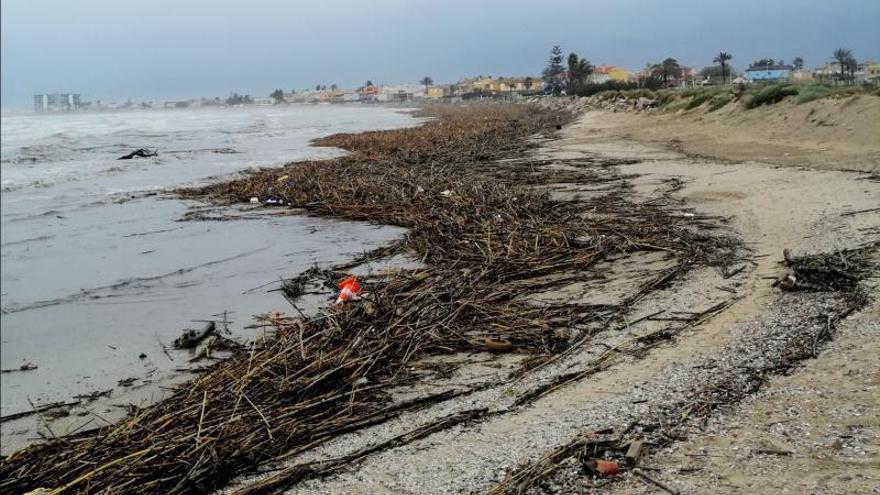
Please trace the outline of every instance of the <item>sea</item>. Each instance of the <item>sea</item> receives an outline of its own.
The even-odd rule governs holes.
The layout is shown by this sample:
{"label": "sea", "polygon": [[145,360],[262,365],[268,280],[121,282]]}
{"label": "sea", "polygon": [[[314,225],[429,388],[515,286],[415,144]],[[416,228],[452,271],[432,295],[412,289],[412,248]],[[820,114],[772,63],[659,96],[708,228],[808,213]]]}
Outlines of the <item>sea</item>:
{"label": "sea", "polygon": [[[254,324],[254,315],[294,312],[278,291],[280,280],[315,265],[326,266],[388,243],[404,234],[399,228],[297,215],[244,214],[226,221],[186,221],[186,213],[202,206],[169,193],[177,187],[206,184],[265,167],[273,167],[297,160],[329,158],[343,154],[339,149],[310,146],[310,140],[335,133],[407,127],[421,122],[403,109],[362,105],[291,105],[287,106],[146,110],[93,113],[3,115],[0,119],[0,187],[0,308],[0,390],[0,429],[4,455],[42,437],[63,435],[103,425],[121,417],[133,406],[143,407],[167,395],[175,384],[192,377],[193,356],[169,348],[184,328],[200,328],[206,320],[222,321],[230,336],[242,342],[254,342],[265,330]],[[156,157],[122,160],[116,159],[141,147],[159,151]],[[26,414],[54,402],[70,405],[40,414]],[[270,210],[258,205],[250,208],[256,213]]]}

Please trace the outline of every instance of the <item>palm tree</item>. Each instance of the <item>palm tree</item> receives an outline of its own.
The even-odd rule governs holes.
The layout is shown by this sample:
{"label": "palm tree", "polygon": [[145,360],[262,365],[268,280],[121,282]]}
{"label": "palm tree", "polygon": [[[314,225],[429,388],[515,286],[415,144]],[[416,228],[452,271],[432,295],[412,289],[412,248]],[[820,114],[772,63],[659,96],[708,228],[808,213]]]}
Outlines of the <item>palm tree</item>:
{"label": "palm tree", "polygon": [[662,79],[664,87],[668,86],[669,79],[680,77],[682,73],[682,69],[676,59],[672,58],[667,58],[662,63],[653,65],[652,68],[652,73]]}
{"label": "palm tree", "polygon": [[426,94],[428,93],[428,89],[433,83],[433,81],[431,77],[425,76],[420,82],[421,82],[421,84],[425,86],[425,90]]}
{"label": "palm tree", "polygon": [[569,89],[573,91],[580,87],[593,72],[593,67],[591,63],[585,59],[579,57],[576,53],[572,52],[569,56],[568,61]]}
{"label": "palm tree", "polygon": [[833,54],[833,58],[839,63],[840,67],[840,79],[845,80],[845,75],[846,67],[849,61],[849,60],[853,58],[851,50],[843,48],[837,48]]}
{"label": "palm tree", "polygon": [[721,67],[722,77],[722,84],[726,84],[726,70],[727,66],[726,62],[732,59],[732,55],[726,52],[720,52],[713,60],[714,63],[719,63]]}
{"label": "palm tree", "polygon": [[850,81],[854,82],[855,74],[858,68],[858,61],[853,57],[851,56],[847,58],[847,67],[849,74]]}

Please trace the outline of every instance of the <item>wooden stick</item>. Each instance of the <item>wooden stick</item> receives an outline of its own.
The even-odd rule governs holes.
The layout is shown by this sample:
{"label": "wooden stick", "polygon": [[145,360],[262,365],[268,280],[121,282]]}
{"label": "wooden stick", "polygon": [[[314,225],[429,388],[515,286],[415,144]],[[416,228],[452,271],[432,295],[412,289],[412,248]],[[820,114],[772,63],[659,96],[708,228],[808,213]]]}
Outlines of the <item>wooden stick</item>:
{"label": "wooden stick", "polygon": [[633,469],[633,473],[650,483],[667,492],[673,495],[679,495],[678,491],[671,488],[658,480],[655,479],[647,474],[642,470],[638,468]]}

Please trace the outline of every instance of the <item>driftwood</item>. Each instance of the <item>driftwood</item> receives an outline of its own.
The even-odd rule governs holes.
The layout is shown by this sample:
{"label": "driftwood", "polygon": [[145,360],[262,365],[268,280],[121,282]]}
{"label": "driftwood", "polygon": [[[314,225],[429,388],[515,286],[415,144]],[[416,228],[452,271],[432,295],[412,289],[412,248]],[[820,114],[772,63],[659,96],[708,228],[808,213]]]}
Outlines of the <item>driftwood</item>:
{"label": "driftwood", "polygon": [[10,421],[35,414],[39,414],[53,409],[77,405],[82,401],[78,400],[73,401],[63,402],[56,402],[34,407],[31,410],[15,413],[0,417],[0,422]]}
{"label": "driftwood", "polygon": [[640,469],[637,468],[633,470],[633,473],[637,475],[646,481],[656,486],[664,491],[673,495],[678,495],[678,491],[653,478]]}
{"label": "driftwood", "polygon": [[201,330],[188,329],[184,330],[181,336],[174,341],[174,347],[178,349],[190,349],[195,347],[204,339],[215,331],[216,325],[214,321],[208,321]]}
{"label": "driftwood", "polygon": [[102,397],[109,397],[112,395],[113,389],[102,390],[96,391],[89,393],[74,395],[74,398],[79,399],[90,401],[96,400]]}
{"label": "driftwood", "polygon": [[625,455],[626,460],[629,465],[633,466],[637,465],[641,457],[643,452],[644,442],[638,439],[632,441],[629,445]]}
{"label": "driftwood", "polygon": [[23,364],[18,368],[6,369],[0,370],[0,372],[5,373],[19,372],[26,371],[30,371],[38,369],[38,367],[36,364],[29,362]]}
{"label": "driftwood", "polygon": [[158,155],[158,150],[151,150],[144,148],[140,148],[125,155],[119,157],[117,160],[126,160],[138,157],[144,158],[149,157],[154,157]]}
{"label": "driftwood", "polygon": [[867,277],[875,271],[873,259],[875,251],[880,247],[880,241],[872,241],[860,247],[822,254],[795,256],[787,247],[783,252],[784,261],[788,268],[785,274],[776,281],[772,286],[779,286],[784,290],[827,291],[839,291],[853,293],[860,280]]}

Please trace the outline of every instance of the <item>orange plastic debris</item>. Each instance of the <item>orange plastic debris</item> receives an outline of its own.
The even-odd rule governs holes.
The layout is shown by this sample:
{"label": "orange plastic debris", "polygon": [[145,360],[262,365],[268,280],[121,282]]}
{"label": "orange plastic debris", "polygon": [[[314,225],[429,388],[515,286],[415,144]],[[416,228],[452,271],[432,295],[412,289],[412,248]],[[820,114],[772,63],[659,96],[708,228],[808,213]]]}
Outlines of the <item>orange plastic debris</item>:
{"label": "orange plastic debris", "polygon": [[604,476],[612,476],[618,474],[619,470],[619,466],[617,462],[600,459],[595,459],[595,470],[600,474]]}
{"label": "orange plastic debris", "polygon": [[357,281],[356,277],[352,276],[340,281],[338,285],[340,292],[335,304],[341,304],[360,295],[362,291],[361,287]]}

